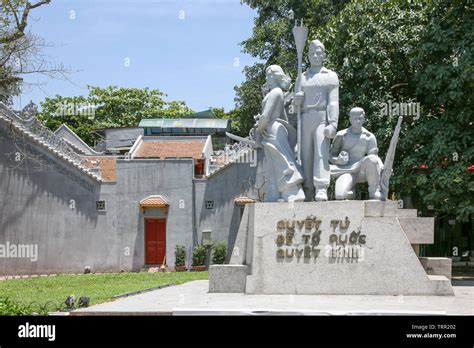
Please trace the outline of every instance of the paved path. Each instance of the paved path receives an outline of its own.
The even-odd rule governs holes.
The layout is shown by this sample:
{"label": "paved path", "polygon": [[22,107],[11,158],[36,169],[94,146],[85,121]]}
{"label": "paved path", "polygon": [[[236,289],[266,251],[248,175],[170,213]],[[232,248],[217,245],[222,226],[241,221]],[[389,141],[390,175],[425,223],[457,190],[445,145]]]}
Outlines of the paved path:
{"label": "paved path", "polygon": [[345,295],[250,295],[233,293],[229,294],[208,294],[208,280],[200,280],[132,296],[74,311],[70,315],[212,315],[216,314],[223,315],[293,314],[314,315],[403,315],[474,315],[474,286],[453,286],[455,296],[388,296],[366,295],[349,296]]}

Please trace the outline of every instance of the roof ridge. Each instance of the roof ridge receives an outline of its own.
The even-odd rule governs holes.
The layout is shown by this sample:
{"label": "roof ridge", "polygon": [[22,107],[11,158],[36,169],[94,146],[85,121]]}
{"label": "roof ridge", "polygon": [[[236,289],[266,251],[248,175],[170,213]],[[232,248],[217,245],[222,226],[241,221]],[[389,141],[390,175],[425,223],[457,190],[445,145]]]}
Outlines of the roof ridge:
{"label": "roof ridge", "polygon": [[[75,149],[65,142],[63,138],[55,134],[43,125],[39,120],[35,118],[30,126],[27,126],[1,112],[0,113],[0,120],[4,122],[8,122],[10,126],[11,126],[21,133],[56,157],[69,164],[78,170],[97,181],[102,182],[101,176],[92,172],[89,168],[84,165],[84,160],[78,153],[74,152],[75,156],[64,151],[64,144],[74,150]],[[55,137],[60,139],[59,143],[63,140],[63,144],[53,146],[43,134],[45,133],[51,137],[51,133]],[[35,133],[31,128],[38,127],[39,134]],[[5,111],[3,107],[1,111]],[[5,106],[2,102],[2,106]]]}
{"label": "roof ridge", "polygon": [[[59,135],[62,138],[76,149],[80,152],[86,155],[101,155],[105,153],[96,151],[92,148],[78,135],[66,124],[62,123],[60,127],[54,132],[53,133],[57,135],[57,134],[61,129],[65,128],[69,133],[71,135],[79,141],[86,149],[87,150],[85,151],[71,141],[64,137]],[[88,152],[86,151],[91,152],[90,153],[86,153]]]}
{"label": "roof ridge", "polygon": [[82,153],[80,154],[86,155],[85,151],[84,151],[81,149],[76,145],[67,139],[65,138],[62,139],[67,143],[69,143],[67,144],[76,150],[76,151]]}

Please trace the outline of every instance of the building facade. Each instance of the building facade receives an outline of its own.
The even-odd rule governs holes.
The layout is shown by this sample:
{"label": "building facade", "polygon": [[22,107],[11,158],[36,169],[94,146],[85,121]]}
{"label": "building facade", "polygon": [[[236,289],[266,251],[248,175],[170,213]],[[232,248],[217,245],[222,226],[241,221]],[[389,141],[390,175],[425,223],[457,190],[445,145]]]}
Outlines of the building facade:
{"label": "building facade", "polygon": [[[235,199],[241,197],[245,184],[256,180],[258,166],[227,161],[211,173],[206,168],[210,162],[212,144],[206,136],[202,141],[201,158],[205,162],[202,172],[194,155],[154,156],[146,151],[140,152],[144,145],[165,140],[143,138],[127,156],[116,156],[82,153],[66,139],[49,131],[36,119],[23,120],[3,105],[0,109],[0,275],[81,272],[88,267],[97,272],[135,271],[164,263],[173,268],[175,245],[184,245],[188,251],[188,260],[193,246],[203,243],[203,235],[206,240],[229,242],[234,238],[240,222],[242,207],[235,203]],[[36,248],[36,255],[26,252]]]}

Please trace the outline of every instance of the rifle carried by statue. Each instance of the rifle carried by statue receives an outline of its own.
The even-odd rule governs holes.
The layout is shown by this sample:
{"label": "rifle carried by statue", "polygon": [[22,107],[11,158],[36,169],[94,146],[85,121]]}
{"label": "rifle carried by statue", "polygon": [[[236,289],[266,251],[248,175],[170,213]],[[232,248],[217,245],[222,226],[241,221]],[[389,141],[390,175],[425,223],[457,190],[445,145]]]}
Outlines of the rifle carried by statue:
{"label": "rifle carried by statue", "polygon": [[389,148],[387,152],[383,168],[381,175],[381,186],[382,200],[386,200],[388,198],[389,184],[390,177],[392,176],[393,170],[393,164],[395,157],[395,152],[398,141],[401,125],[403,118],[401,115],[399,118],[391,140]]}

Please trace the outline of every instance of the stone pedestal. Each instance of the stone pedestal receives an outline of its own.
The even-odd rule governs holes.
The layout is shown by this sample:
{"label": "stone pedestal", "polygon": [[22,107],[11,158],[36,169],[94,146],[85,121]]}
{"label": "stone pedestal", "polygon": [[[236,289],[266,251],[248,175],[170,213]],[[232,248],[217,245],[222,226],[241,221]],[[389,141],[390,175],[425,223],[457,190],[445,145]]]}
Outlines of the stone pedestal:
{"label": "stone pedestal", "polygon": [[448,277],[446,278],[451,279],[452,275],[452,261],[450,258],[438,257],[421,257],[420,260],[421,263],[428,275],[438,275]]}
{"label": "stone pedestal", "polygon": [[214,293],[239,293],[245,292],[246,281],[247,273],[247,266],[243,265],[211,265],[209,269],[209,292]]}
{"label": "stone pedestal", "polygon": [[[416,218],[416,211],[399,210],[395,201],[329,201],[325,202],[275,203],[255,203],[246,206],[236,241],[232,249],[231,265],[245,265],[248,274],[243,282],[242,273],[235,277],[232,289],[244,289],[247,294],[307,294],[376,295],[454,295],[450,282],[445,276],[427,274],[414,251],[412,245],[433,243],[433,218]],[[210,284],[218,284],[222,281],[231,282],[227,279],[234,271],[210,272]],[[219,287],[213,287],[214,293]],[[235,282],[241,282],[238,287]]]}

